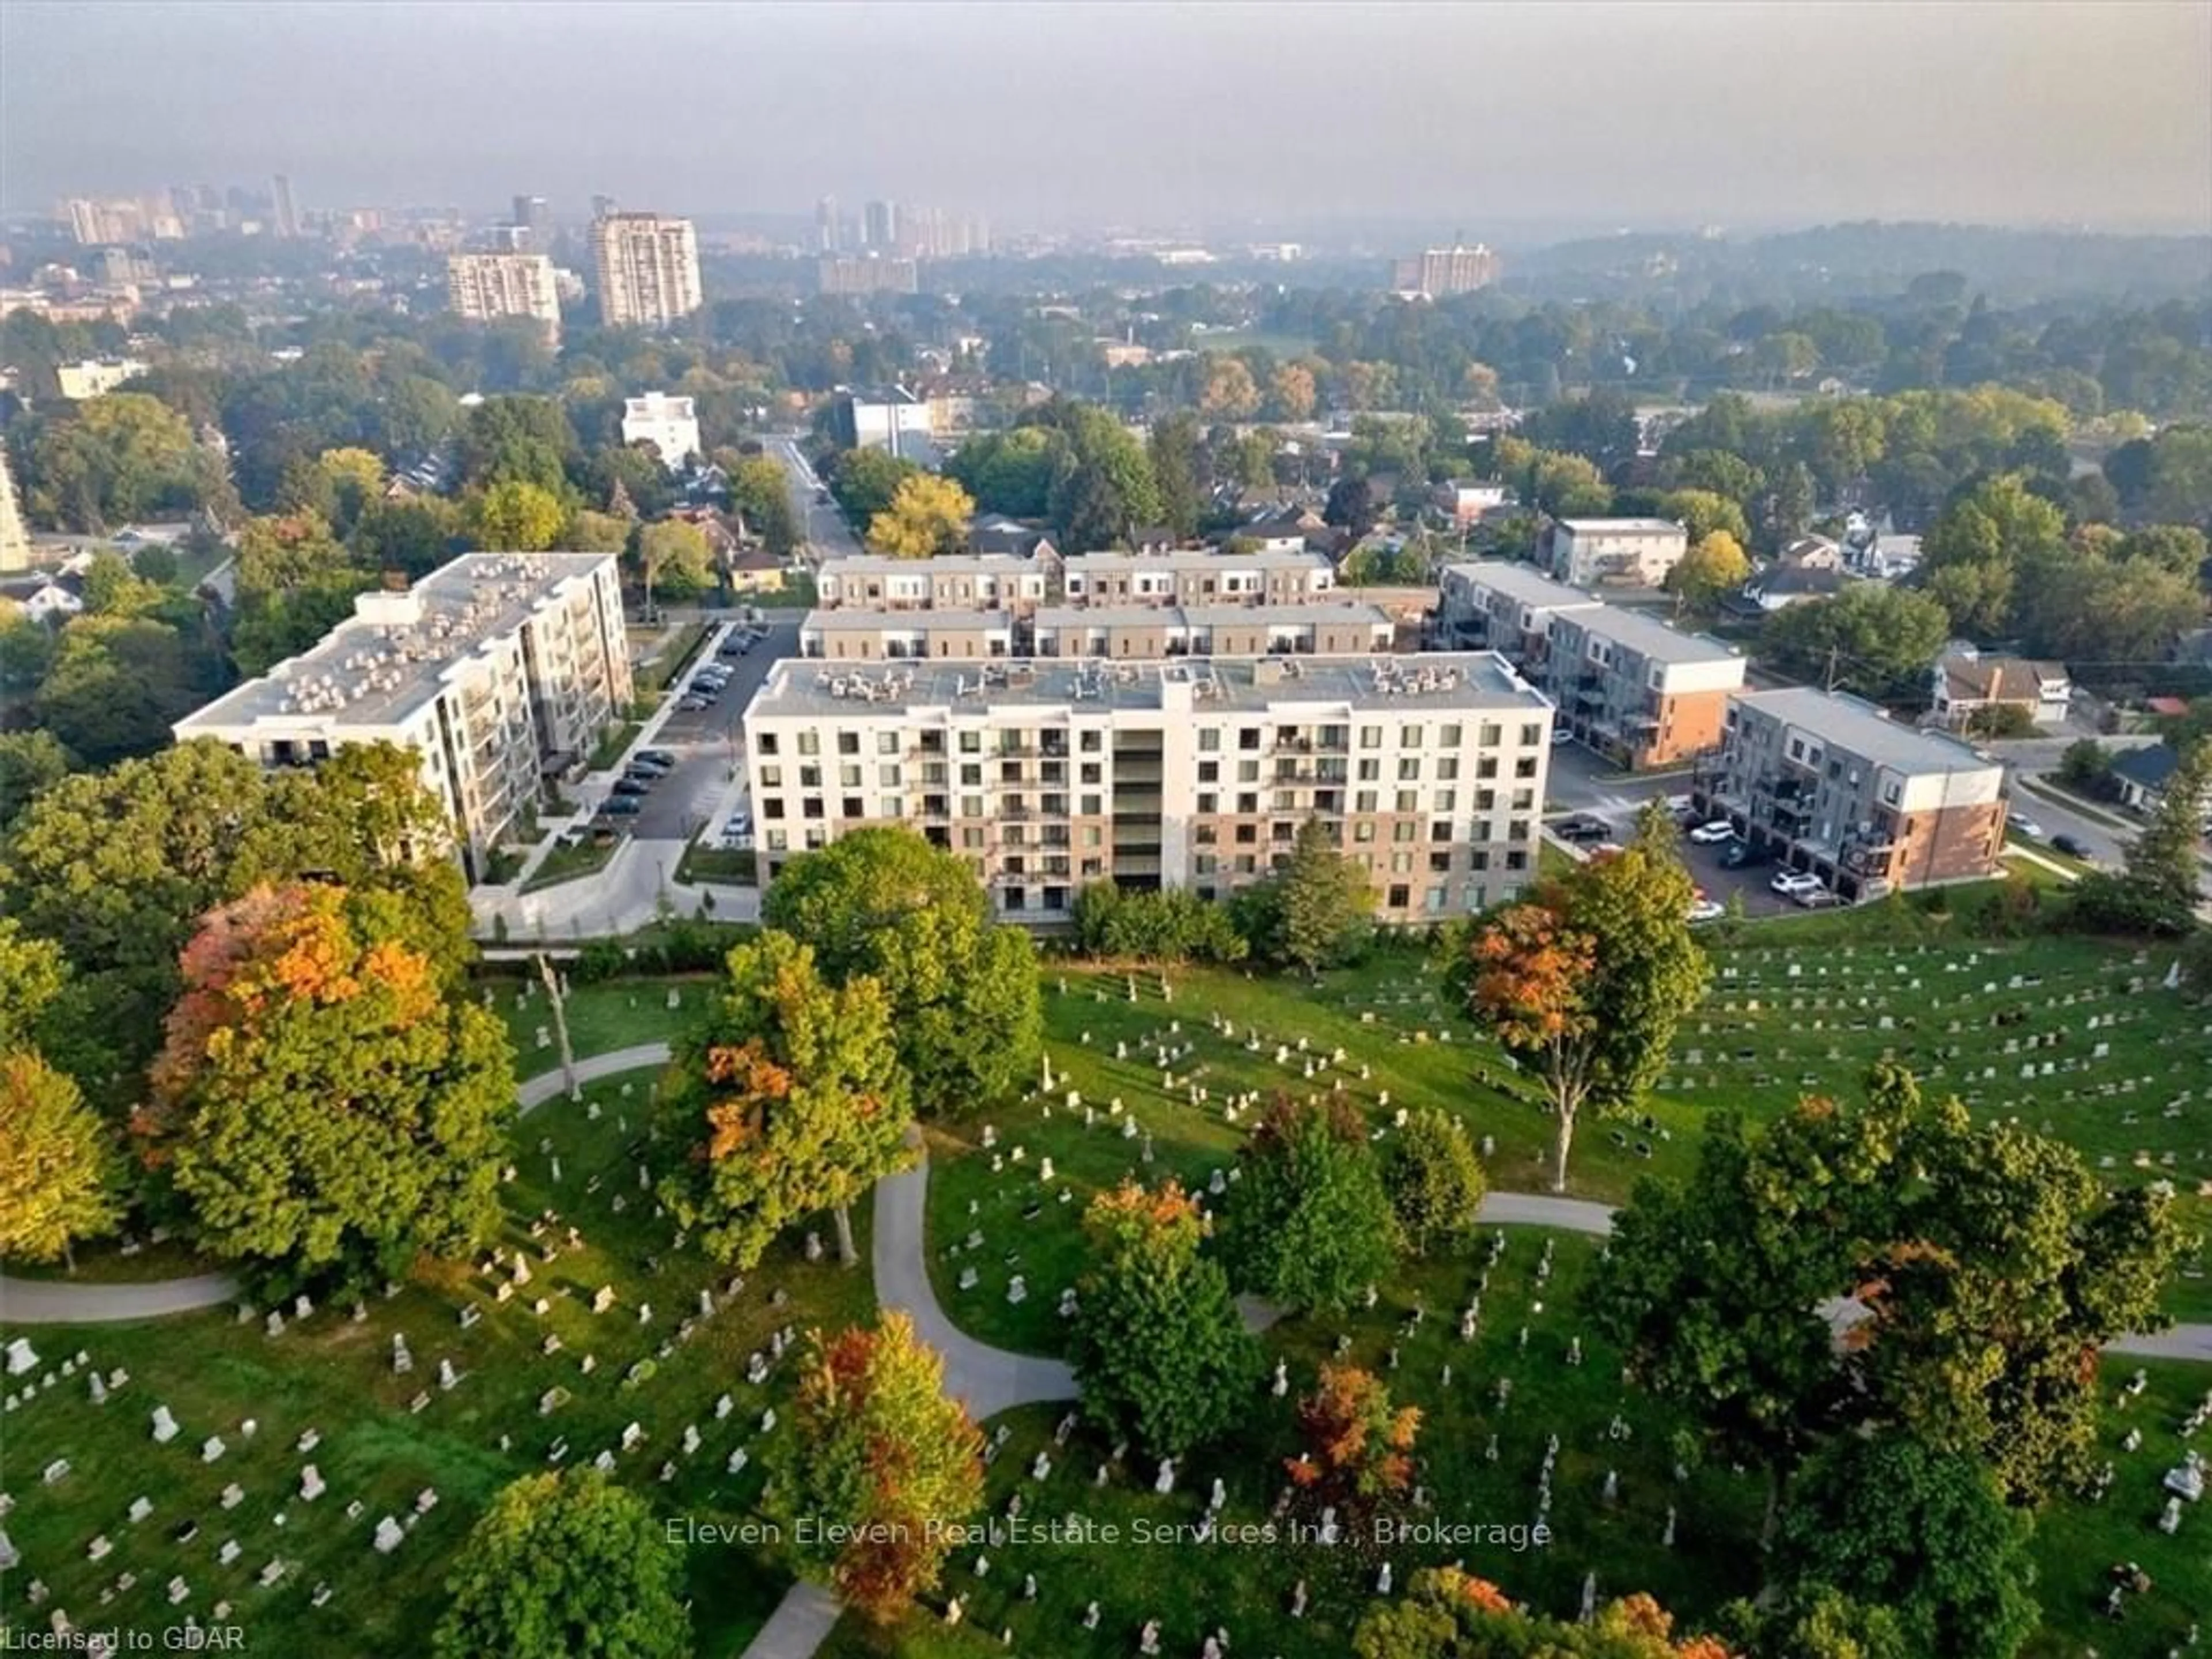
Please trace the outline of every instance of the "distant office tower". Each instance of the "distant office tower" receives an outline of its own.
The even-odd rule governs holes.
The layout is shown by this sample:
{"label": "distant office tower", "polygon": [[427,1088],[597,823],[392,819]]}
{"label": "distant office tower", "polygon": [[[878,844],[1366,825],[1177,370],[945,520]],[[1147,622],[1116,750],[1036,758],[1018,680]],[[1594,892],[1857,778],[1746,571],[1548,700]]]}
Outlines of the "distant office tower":
{"label": "distant office tower", "polygon": [[280,173],[272,177],[272,190],[274,234],[281,239],[295,239],[301,231],[289,177]]}
{"label": "distant office tower", "polygon": [[816,213],[816,231],[817,252],[832,254],[839,252],[841,241],[838,217],[838,204],[835,195],[826,195],[818,199]]}
{"label": "distant office tower", "polygon": [[595,195],[591,198],[592,216],[596,219],[611,217],[619,211],[618,203],[614,197],[604,195]]}
{"label": "distant office tower", "polygon": [[1400,291],[1435,297],[1475,291],[1496,281],[1501,266],[1498,256],[1481,244],[1468,246],[1456,244],[1449,248],[1427,250],[1419,255],[1397,262],[1393,286]]}
{"label": "distant office tower", "polygon": [[826,295],[859,295],[879,293],[911,294],[918,292],[918,271],[915,259],[869,255],[823,255],[817,261],[818,292]]}
{"label": "distant office tower", "polygon": [[878,200],[867,203],[865,207],[863,246],[870,251],[891,252],[897,251],[900,228],[898,206],[894,201]]}
{"label": "distant office tower", "polygon": [[460,316],[478,322],[508,317],[527,317],[542,325],[549,345],[559,344],[561,316],[555,270],[548,255],[528,252],[458,253],[448,258],[449,294],[453,310]]}
{"label": "distant office tower", "polygon": [[662,327],[700,308],[702,299],[696,233],[691,221],[643,213],[616,213],[595,220],[592,228],[592,244],[603,321],[609,325]]}
{"label": "distant office tower", "polygon": [[29,567],[30,543],[17,499],[4,446],[0,447],[0,573],[21,572]]}
{"label": "distant office tower", "polygon": [[512,224],[528,234],[531,239],[529,246],[541,250],[547,245],[553,229],[548,199],[541,196],[517,195],[513,199]]}

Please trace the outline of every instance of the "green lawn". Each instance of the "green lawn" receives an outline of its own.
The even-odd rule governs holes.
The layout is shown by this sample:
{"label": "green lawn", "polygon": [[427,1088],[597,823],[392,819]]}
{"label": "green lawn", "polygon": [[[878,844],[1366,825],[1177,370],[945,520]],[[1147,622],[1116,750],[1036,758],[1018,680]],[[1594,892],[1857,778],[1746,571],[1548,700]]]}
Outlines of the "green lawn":
{"label": "green lawn", "polygon": [[[441,1583],[472,1518],[502,1483],[544,1467],[553,1442],[565,1437],[572,1465],[617,1447],[626,1424],[639,1424],[644,1441],[618,1461],[623,1475],[665,1514],[732,1522],[751,1516],[760,1492],[761,1411],[783,1395],[788,1361],[760,1388],[744,1383],[745,1358],[781,1326],[835,1325],[865,1317],[872,1299],[866,1274],[804,1262],[796,1239],[781,1246],[725,1308],[680,1340],[701,1290],[721,1282],[694,1253],[678,1252],[630,1178],[651,1073],[594,1085],[585,1105],[551,1104],[524,1121],[504,1248],[537,1248],[527,1223],[550,1207],[583,1236],[502,1304],[492,1297],[497,1279],[456,1264],[425,1269],[392,1301],[372,1296],[363,1323],[328,1308],[274,1339],[225,1311],[139,1325],[38,1329],[27,1333],[49,1366],[82,1350],[102,1372],[124,1368],[131,1380],[95,1407],[81,1376],[61,1382],[6,1417],[16,1505],[6,1525],[24,1560],[9,1583],[15,1595],[35,1576],[80,1624],[165,1628],[227,1599],[258,1651],[376,1656],[419,1648],[442,1602]],[[688,1586],[705,1654],[735,1653],[780,1598],[786,1576],[754,1553],[719,1546],[691,1556]],[[435,1487],[438,1503],[389,1558],[368,1548],[379,1516],[408,1516],[422,1489]],[[149,1413],[167,1404],[183,1432],[166,1447],[149,1439]],[[302,1462],[315,1462],[329,1490],[310,1504],[295,1495]],[[395,1376],[390,1362],[394,1332],[406,1335],[415,1370]],[[617,1288],[619,1308],[595,1316],[587,1304],[601,1285]],[[27,1476],[56,1458],[74,1470],[52,1486]],[[191,1595],[173,1610],[162,1589],[173,1574],[185,1578]],[[278,1586],[263,1590],[255,1577],[271,1559],[288,1564]],[[216,1435],[228,1443],[219,1462],[202,1462],[201,1442]],[[574,1397],[540,1416],[539,1396],[558,1386]],[[742,1443],[754,1464],[733,1478],[725,1461]],[[125,1511],[142,1492],[155,1507],[135,1526]],[[463,1375],[451,1393],[438,1385],[441,1357]],[[95,1534],[115,1546],[103,1564],[86,1558]],[[225,1513],[217,1495],[234,1481],[246,1498]],[[631,1387],[624,1375],[641,1359],[657,1368]],[[735,1410],[718,1423],[713,1403],[726,1389]],[[681,1450],[687,1424],[702,1433],[696,1455]],[[226,1567],[217,1552],[231,1538],[244,1552]],[[309,1454],[294,1449],[311,1428],[322,1438]],[[186,1542],[171,1530],[188,1520],[200,1530]],[[100,1601],[124,1571],[137,1582]],[[473,1306],[481,1322],[465,1330],[458,1311]],[[551,1356],[541,1352],[548,1332],[565,1346]],[[324,1607],[311,1605],[320,1583],[333,1591]],[[771,1285],[791,1299],[771,1306]]]}
{"label": "green lawn", "polygon": [[619,838],[601,844],[588,838],[577,845],[557,845],[550,849],[535,871],[523,882],[521,891],[530,893],[605,870],[621,845]]}
{"label": "green lawn", "polygon": [[602,771],[612,768],[638,736],[642,728],[642,722],[635,720],[624,720],[610,726],[596,744],[587,763],[589,771]]}
{"label": "green lawn", "polygon": [[[630,980],[572,985],[565,1007],[573,1052],[581,1057],[654,1041],[667,1041],[688,1026],[714,984],[710,976]],[[501,976],[480,981],[477,994],[505,1020],[516,1049],[518,1070],[527,1076],[557,1066],[557,1048],[537,1042],[541,1028],[550,1033],[551,1020],[544,991],[536,976]],[[679,1005],[672,1010],[666,1002],[672,990]]]}

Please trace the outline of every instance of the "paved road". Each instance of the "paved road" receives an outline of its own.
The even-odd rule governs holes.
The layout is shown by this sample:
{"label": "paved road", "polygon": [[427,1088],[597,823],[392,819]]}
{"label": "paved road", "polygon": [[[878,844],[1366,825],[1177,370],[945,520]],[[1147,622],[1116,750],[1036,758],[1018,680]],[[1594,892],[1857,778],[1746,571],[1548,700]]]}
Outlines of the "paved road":
{"label": "paved road", "polygon": [[800,441],[793,435],[766,440],[763,449],[783,465],[788,477],[793,513],[803,531],[807,556],[817,564],[824,559],[854,556],[863,550],[838,507],[817,501],[823,484],[800,451]]}
{"label": "paved road", "polygon": [[227,1274],[216,1273],[135,1285],[93,1285],[71,1282],[0,1279],[0,1325],[78,1325],[134,1321],[196,1311],[228,1302],[239,1293],[239,1282]]}
{"label": "paved road", "polygon": [[787,613],[768,611],[760,628],[767,634],[743,656],[722,659],[715,654],[729,630],[724,629],[703,648],[700,663],[716,662],[732,671],[732,678],[718,701],[705,710],[686,713],[672,707],[648,746],[666,749],[678,757],[677,766],[654,788],[635,821],[635,835],[641,841],[687,841],[702,828],[743,763],[742,714],[777,659],[799,655],[799,619]]}

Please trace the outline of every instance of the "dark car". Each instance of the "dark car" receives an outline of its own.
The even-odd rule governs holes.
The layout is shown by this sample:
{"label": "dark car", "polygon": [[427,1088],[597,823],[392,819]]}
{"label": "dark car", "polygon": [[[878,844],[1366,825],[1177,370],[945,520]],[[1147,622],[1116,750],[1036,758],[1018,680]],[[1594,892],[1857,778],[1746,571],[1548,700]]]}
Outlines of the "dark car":
{"label": "dark car", "polygon": [[2091,861],[2094,858],[2090,849],[2078,839],[2071,835],[2059,834],[2051,837],[2050,843],[2054,851],[2086,861]]}
{"label": "dark car", "polygon": [[641,809],[641,801],[634,796],[617,793],[602,804],[599,809],[600,817],[613,817],[635,816]]}
{"label": "dark car", "polygon": [[635,761],[648,763],[671,769],[678,763],[678,758],[674,752],[661,749],[647,749],[638,750],[635,757]]}
{"label": "dark car", "polygon": [[1605,841],[1612,833],[1609,826],[1601,819],[1589,816],[1578,815],[1562,820],[1553,827],[1553,832],[1559,839],[1573,843],[1596,842]]}
{"label": "dark car", "polygon": [[1772,862],[1774,855],[1771,848],[1738,839],[1729,842],[1720,853],[1720,861],[1724,867],[1734,869],[1753,867]]}
{"label": "dark car", "polygon": [[666,775],[672,768],[672,763],[651,759],[642,755],[634,756],[625,770],[628,775],[656,779]]}
{"label": "dark car", "polygon": [[618,797],[641,797],[649,793],[652,787],[651,782],[634,776],[626,775],[616,781],[611,787],[612,794]]}

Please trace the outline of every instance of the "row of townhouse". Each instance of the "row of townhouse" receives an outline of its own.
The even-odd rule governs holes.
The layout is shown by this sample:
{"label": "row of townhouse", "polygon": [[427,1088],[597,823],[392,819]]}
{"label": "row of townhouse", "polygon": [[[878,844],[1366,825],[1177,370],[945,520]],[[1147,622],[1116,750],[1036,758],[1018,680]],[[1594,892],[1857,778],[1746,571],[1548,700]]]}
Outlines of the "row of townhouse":
{"label": "row of townhouse", "polygon": [[805,617],[799,634],[801,655],[836,662],[907,659],[1093,658],[1139,660],[1188,656],[1346,655],[1391,651],[1397,629],[1389,614],[1375,605],[1349,603],[1275,605],[1047,605],[1024,615],[1012,611],[818,609]]}
{"label": "row of townhouse", "polygon": [[1108,878],[1130,890],[1185,889],[1210,902],[1266,875],[1287,854],[1301,823],[1317,818],[1369,872],[1382,921],[1412,922],[1470,913],[1510,898],[1534,878],[1550,746],[1551,706],[1494,653],[1462,653],[1394,658],[1192,658],[1172,661],[937,660],[845,667],[790,659],[775,665],[743,717],[761,882],[768,883],[790,858],[866,824],[904,823],[965,859],[1007,919],[1063,921],[1083,885]]}
{"label": "row of townhouse", "polygon": [[2003,765],[1959,738],[1894,720],[1876,705],[1850,696],[1795,687],[1736,695],[1729,699],[1720,747],[1698,763],[1692,793],[1693,803],[1711,819],[1727,818],[1743,839],[1791,867],[1811,871],[1848,901],[1878,897],[1894,890],[1988,877],[1996,872],[2004,842],[2007,810]]}
{"label": "row of townhouse", "polygon": [[401,591],[362,593],[354,612],[314,645],[189,715],[173,728],[179,742],[212,738],[265,767],[314,765],[346,744],[390,741],[418,755],[424,782],[450,813],[465,867],[479,878],[491,853],[556,778],[579,765],[634,697],[617,560],[614,555],[467,553]]}
{"label": "row of townhouse", "polygon": [[1668,766],[1708,750],[1720,743],[1729,697],[1744,684],[1744,658],[1732,647],[1708,636],[1682,632],[1652,617],[1609,605],[1516,562],[1486,561],[1449,564],[1443,574],[1431,633],[1451,647],[1499,650],[1559,705],[1560,726],[1616,763],[1633,769]]}
{"label": "row of townhouse", "polygon": [[1065,556],[1042,548],[1030,558],[1004,553],[973,553],[915,561],[865,555],[825,562],[817,577],[817,599],[823,609],[859,608],[890,611],[938,609],[1030,611],[1048,605],[1300,605],[1334,592],[1334,570],[1325,555],[1285,551],[1224,554],[1187,550],[1146,553],[1094,553]]}

